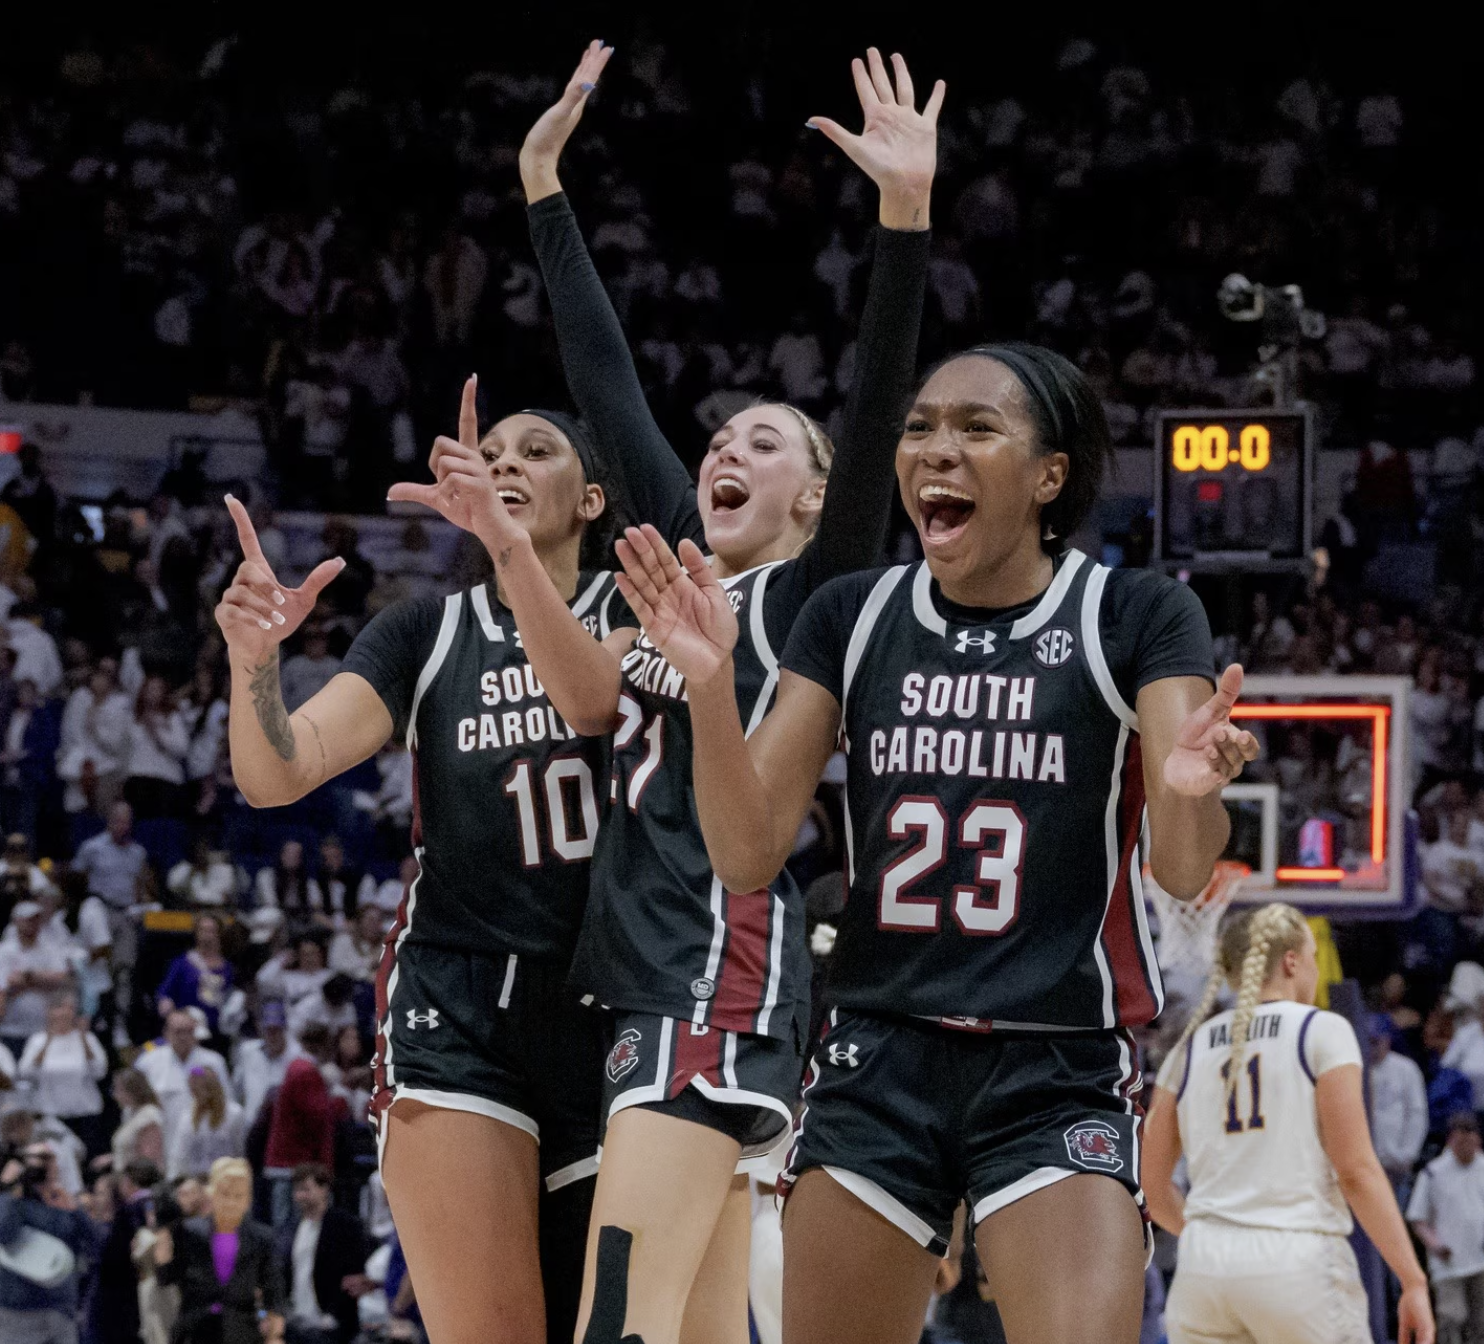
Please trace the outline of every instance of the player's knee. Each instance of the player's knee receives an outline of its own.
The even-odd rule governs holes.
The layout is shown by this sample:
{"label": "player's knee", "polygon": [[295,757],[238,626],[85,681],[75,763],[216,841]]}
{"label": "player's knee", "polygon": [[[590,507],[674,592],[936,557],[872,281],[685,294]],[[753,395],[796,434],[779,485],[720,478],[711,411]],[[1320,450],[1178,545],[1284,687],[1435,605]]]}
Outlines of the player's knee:
{"label": "player's knee", "polygon": [[627,1313],[629,1265],[632,1251],[633,1235],[629,1230],[607,1224],[599,1229],[594,1278],[594,1290],[590,1316],[581,1344],[645,1344],[640,1335],[623,1335]]}

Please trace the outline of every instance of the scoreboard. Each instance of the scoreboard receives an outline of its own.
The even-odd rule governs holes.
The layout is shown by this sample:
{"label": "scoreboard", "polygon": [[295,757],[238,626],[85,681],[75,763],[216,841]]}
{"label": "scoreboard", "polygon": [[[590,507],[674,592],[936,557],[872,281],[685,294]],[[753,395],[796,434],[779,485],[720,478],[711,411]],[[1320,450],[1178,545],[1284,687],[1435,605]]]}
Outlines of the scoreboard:
{"label": "scoreboard", "polygon": [[1156,414],[1154,520],[1154,561],[1167,567],[1228,566],[1255,569],[1290,568],[1306,562],[1312,549],[1313,444],[1309,415],[1303,411],[1265,409],[1249,411],[1211,410],[1160,411]]}

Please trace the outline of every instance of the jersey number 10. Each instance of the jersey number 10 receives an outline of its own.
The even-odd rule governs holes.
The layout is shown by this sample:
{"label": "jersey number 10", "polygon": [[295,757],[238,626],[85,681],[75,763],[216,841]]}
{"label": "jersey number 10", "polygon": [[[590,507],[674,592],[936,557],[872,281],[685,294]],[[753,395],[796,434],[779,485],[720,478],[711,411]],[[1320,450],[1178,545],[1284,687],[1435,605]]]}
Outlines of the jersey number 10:
{"label": "jersey number 10", "polygon": [[1250,1081],[1251,1101],[1250,1111],[1245,1123],[1238,1112],[1238,1084],[1230,1084],[1231,1068],[1230,1059],[1223,1064],[1221,1074],[1224,1082],[1228,1082],[1226,1110],[1225,1132],[1231,1134],[1264,1128],[1265,1124],[1261,1109],[1261,1081],[1260,1054],[1254,1054],[1247,1061],[1245,1070]]}
{"label": "jersey number 10", "polygon": [[[542,778],[551,852],[563,862],[576,862],[592,857],[598,825],[598,812],[592,773],[585,759],[570,756],[553,758],[546,765]],[[531,760],[516,761],[503,791],[515,799],[519,820],[520,845],[523,867],[538,868],[542,861],[535,776],[537,767]],[[580,828],[575,825],[569,806],[574,800],[581,822]]]}
{"label": "jersey number 10", "polygon": [[[957,827],[957,843],[974,852],[974,884],[954,886],[952,914],[961,931],[971,935],[1000,935],[1010,928],[1017,916],[1025,844],[1026,820],[1016,804],[1002,801],[977,801],[963,815]],[[949,820],[938,798],[927,796],[903,796],[893,806],[887,818],[887,833],[892,840],[903,840],[915,833],[921,836],[919,843],[887,867],[881,877],[878,920],[880,929],[916,932],[937,932],[941,926],[942,899],[907,894],[910,885],[942,866],[947,858]]]}

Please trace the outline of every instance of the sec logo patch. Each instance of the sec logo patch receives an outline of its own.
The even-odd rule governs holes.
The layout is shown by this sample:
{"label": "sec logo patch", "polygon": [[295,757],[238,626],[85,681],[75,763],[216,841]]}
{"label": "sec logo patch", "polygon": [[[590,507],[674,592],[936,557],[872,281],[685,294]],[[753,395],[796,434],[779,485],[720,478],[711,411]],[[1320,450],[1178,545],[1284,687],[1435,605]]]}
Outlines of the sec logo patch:
{"label": "sec logo patch", "polygon": [[1071,657],[1074,645],[1073,633],[1064,628],[1054,628],[1042,632],[1036,639],[1033,647],[1036,659],[1046,668],[1055,668],[1065,663]]}

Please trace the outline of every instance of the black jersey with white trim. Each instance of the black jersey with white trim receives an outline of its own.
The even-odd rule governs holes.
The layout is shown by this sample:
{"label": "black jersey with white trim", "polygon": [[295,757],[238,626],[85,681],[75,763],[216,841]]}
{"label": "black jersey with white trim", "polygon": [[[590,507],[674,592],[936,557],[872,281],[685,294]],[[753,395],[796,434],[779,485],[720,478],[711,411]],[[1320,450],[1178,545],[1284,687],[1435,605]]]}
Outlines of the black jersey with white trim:
{"label": "black jersey with white trim", "polygon": [[[609,738],[577,736],[552,706],[527,658],[512,614],[500,604],[490,583],[443,598],[399,604],[376,617],[354,642],[341,669],[368,679],[383,700],[414,757],[413,843],[420,871],[406,899],[407,941],[463,951],[570,960],[587,896],[591,861],[609,763]],[[605,618],[615,591],[610,572],[581,574],[571,610],[599,640],[610,632]]]}
{"label": "black jersey with white trim", "polygon": [[925,563],[835,580],[816,595],[797,622],[782,665],[828,688],[841,703],[847,756],[846,824],[849,893],[831,963],[831,996],[844,1008],[936,1018],[957,1025],[1098,1029],[1147,1023],[1162,1008],[1163,992],[1145,914],[1141,875],[1145,799],[1135,697],[1149,681],[1180,675],[1212,676],[1211,639],[1204,612],[1189,589],[1149,571],[1112,571],[1072,550],[1058,559],[1051,584],[1037,600],[1005,611],[975,611],[945,601]]}
{"label": "black jersey with white trim", "polygon": [[[643,633],[624,659],[619,726],[613,738],[613,766],[593,868],[591,896],[573,965],[573,983],[611,1007],[683,1019],[729,1031],[785,1038],[794,1030],[795,1009],[811,992],[802,895],[786,870],[768,888],[748,893],[727,892],[712,872],[697,814],[692,781],[692,734],[685,681]],[[723,581],[740,625],[734,656],[737,701],[749,733],[760,723],[773,702],[779,677],[775,645],[781,645],[805,596],[797,559],[767,565]],[[611,618],[616,627],[636,622],[618,598]]]}

